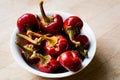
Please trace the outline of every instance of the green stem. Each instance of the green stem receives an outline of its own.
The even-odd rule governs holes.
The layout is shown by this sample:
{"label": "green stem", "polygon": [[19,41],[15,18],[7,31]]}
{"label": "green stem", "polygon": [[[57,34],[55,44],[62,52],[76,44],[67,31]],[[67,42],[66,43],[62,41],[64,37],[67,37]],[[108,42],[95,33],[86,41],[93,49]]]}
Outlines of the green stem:
{"label": "green stem", "polygon": [[72,30],[68,32],[70,33],[68,34],[70,39],[75,45],[76,47],[79,46],[80,46],[80,42],[75,41],[73,37],[74,37],[73,32]]}
{"label": "green stem", "polygon": [[44,20],[44,21],[49,23],[50,21],[51,20],[47,17],[43,8],[43,0],[40,0],[40,4],[38,5],[40,5],[40,9],[42,16]]}
{"label": "green stem", "polygon": [[40,45],[40,43],[38,41],[34,40],[33,40],[27,36],[26,36],[22,34],[18,33],[17,36],[26,40],[30,42],[35,45]]}
{"label": "green stem", "polygon": [[32,31],[27,31],[27,35],[33,35],[38,37],[42,37],[44,35],[37,33],[36,33]]}
{"label": "green stem", "polygon": [[50,36],[52,35],[50,34],[43,34],[45,35],[31,31],[27,31],[27,35],[33,35],[39,37],[47,36],[45,37]]}
{"label": "green stem", "polygon": [[15,42],[17,46],[19,46],[23,51],[27,51],[26,48],[25,48],[20,44],[18,40],[15,41]]}
{"label": "green stem", "polygon": [[51,59],[51,56],[50,55],[46,55],[44,56],[41,54],[37,54],[37,55],[40,59],[40,65],[43,66],[47,64],[48,64]]}
{"label": "green stem", "polygon": [[48,41],[48,46],[51,47],[57,46],[55,45],[57,44],[59,39],[57,38],[59,37],[53,36],[52,37],[48,37],[44,38]]}
{"label": "green stem", "polygon": [[67,35],[68,33],[69,39],[70,39],[72,43],[74,43],[76,47],[80,46],[80,42],[74,40],[75,31],[70,27],[72,26],[68,26],[66,30]]}
{"label": "green stem", "polygon": [[16,40],[15,42],[18,47],[20,47],[20,50],[21,48],[24,52],[24,56],[27,58],[25,59],[30,59],[28,58],[32,55],[33,51],[34,50],[30,50],[22,46],[19,41]]}
{"label": "green stem", "polygon": [[51,47],[55,46],[58,42],[58,38],[56,36],[48,37],[49,36],[52,34],[46,34],[44,35],[30,31],[29,32],[28,30],[27,35],[33,35],[39,37],[41,37],[41,41],[46,40],[48,41],[48,46]]}
{"label": "green stem", "polygon": [[77,49],[83,56],[88,58],[88,53],[87,55],[88,51],[89,50],[85,50],[82,46],[78,46]]}

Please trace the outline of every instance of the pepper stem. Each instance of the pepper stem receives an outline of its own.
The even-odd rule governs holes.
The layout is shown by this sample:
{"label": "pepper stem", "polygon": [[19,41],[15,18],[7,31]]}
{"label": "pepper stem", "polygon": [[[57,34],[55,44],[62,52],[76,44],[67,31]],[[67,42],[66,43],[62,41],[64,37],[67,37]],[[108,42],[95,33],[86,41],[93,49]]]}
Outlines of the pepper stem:
{"label": "pepper stem", "polygon": [[47,36],[45,37],[50,36],[51,36],[51,34],[47,34],[41,35],[43,34],[36,33],[32,31],[27,31],[27,35],[34,35],[35,36],[40,37]]}
{"label": "pepper stem", "polygon": [[89,50],[84,49],[82,46],[78,46],[77,49],[81,54],[82,56],[83,54],[83,56],[88,58],[88,53],[87,55],[88,51]]}
{"label": "pepper stem", "polygon": [[18,32],[17,36],[26,40],[30,42],[35,45],[40,45],[41,38],[38,38],[37,40],[37,38],[34,40],[27,36],[19,33]]}
{"label": "pepper stem", "polygon": [[20,47],[20,50],[21,48],[24,52],[24,56],[27,58],[25,59],[29,59],[30,55],[31,56],[33,52],[32,48],[31,50],[22,46],[18,40],[15,41],[15,42],[18,47]]}
{"label": "pepper stem", "polygon": [[44,35],[30,31],[29,32],[28,30],[27,35],[33,35],[39,37],[41,37],[41,41],[46,40],[48,41],[48,46],[51,47],[55,46],[58,42],[58,38],[56,36],[48,37],[49,36],[52,34],[46,34]]}
{"label": "pepper stem", "polygon": [[20,44],[18,40],[17,41],[16,39],[15,44],[20,47],[23,51],[27,51],[26,48],[25,48]]}
{"label": "pepper stem", "polygon": [[31,54],[30,59],[39,58],[40,60],[40,65],[43,66],[47,64],[47,62],[48,64],[51,58],[51,56],[49,55],[42,55],[41,53],[37,53],[34,51],[32,55]]}
{"label": "pepper stem", "polygon": [[48,42],[48,46],[50,47],[54,47],[58,42],[58,38],[55,36],[51,36],[53,37],[46,37],[46,39]]}
{"label": "pepper stem", "polygon": [[45,65],[46,64],[50,61],[51,57],[50,55],[45,55],[45,56],[40,53],[36,53],[36,51],[32,50],[30,50],[22,46],[19,41],[16,40],[15,42],[25,53],[24,54],[27,59],[31,59],[38,58],[40,59],[40,63],[41,65]]}
{"label": "pepper stem", "polygon": [[37,55],[39,59],[40,57],[40,65],[43,66],[49,63],[51,59],[51,56],[50,55],[46,55],[44,56],[41,54],[37,54],[36,57]]}
{"label": "pepper stem", "polygon": [[66,32],[68,35],[71,41],[71,42],[75,44],[75,48],[76,47],[80,46],[80,42],[74,40],[75,31],[70,27],[72,26],[68,26],[66,30]]}
{"label": "pepper stem", "polygon": [[43,2],[45,1],[41,0],[40,1],[40,5],[39,3],[41,13],[44,20],[44,21],[49,23],[50,21],[51,20],[47,17],[43,8]]}

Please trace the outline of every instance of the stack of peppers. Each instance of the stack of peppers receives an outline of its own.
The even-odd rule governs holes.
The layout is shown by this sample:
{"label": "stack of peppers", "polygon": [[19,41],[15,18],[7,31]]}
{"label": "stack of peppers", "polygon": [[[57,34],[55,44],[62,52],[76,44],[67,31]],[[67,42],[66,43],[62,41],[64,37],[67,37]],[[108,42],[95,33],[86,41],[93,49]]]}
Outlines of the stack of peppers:
{"label": "stack of peppers", "polygon": [[24,14],[20,17],[19,17],[17,21],[17,25],[19,32],[18,34],[17,32],[18,40],[15,41],[16,45],[18,45],[20,49],[21,54],[26,62],[30,65],[33,64],[35,64],[40,71],[50,73],[58,73],[67,71],[71,71],[75,72],[81,69],[82,65],[83,64],[81,64],[84,59],[88,57],[87,53],[89,48],[90,44],[89,40],[86,35],[81,35],[81,30],[83,26],[83,22],[82,21],[79,17],[75,16],[71,16],[65,19],[64,23],[61,15],[57,14],[52,15],[48,16],[45,13],[43,7],[43,2],[44,1],[40,0],[40,8],[42,16],[42,17],[37,16],[39,15],[28,13]]}

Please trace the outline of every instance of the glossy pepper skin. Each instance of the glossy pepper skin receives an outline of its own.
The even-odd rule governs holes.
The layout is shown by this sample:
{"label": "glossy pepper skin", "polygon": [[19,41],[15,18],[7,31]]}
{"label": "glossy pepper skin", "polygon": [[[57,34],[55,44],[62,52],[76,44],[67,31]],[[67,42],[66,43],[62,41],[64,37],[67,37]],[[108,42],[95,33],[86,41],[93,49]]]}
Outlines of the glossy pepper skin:
{"label": "glossy pepper skin", "polygon": [[20,17],[18,18],[17,22],[17,26],[20,32],[25,32],[29,29],[33,31],[38,31],[39,30],[39,26],[37,16],[34,15],[30,13],[26,13],[24,14]]}
{"label": "glossy pepper skin", "polygon": [[85,35],[79,35],[75,37],[75,40],[80,42],[84,49],[88,50],[90,46],[90,42],[87,36]]}
{"label": "glossy pepper skin", "polygon": [[49,61],[50,62],[44,65],[40,65],[39,61],[37,64],[38,71],[39,70],[43,72],[50,73],[58,73],[66,71],[65,68],[63,68],[59,62],[60,61],[54,60],[56,59],[52,59]]}
{"label": "glossy pepper skin", "polygon": [[51,34],[59,34],[62,30],[63,25],[63,21],[62,17],[58,14],[56,14],[48,16],[46,15],[44,10],[43,7],[43,2],[44,1],[40,0],[40,8],[42,16],[41,20],[40,21],[40,27],[43,32]]}
{"label": "glossy pepper skin", "polygon": [[55,45],[51,47],[48,45],[48,41],[46,41],[44,48],[46,53],[52,56],[53,57],[58,57],[60,54],[68,49],[68,42],[66,38],[65,38],[61,35],[56,35],[54,36],[58,38],[57,44],[55,44]]}
{"label": "glossy pepper skin", "polygon": [[62,17],[58,14],[54,14],[56,15],[53,15],[53,21],[47,24],[42,23],[42,19],[41,18],[40,25],[40,26],[43,32],[53,34],[61,33],[61,32],[63,25],[63,21]]}
{"label": "glossy pepper skin", "polygon": [[73,31],[74,29],[75,35],[76,35],[80,34],[80,30],[81,30],[83,26],[83,22],[82,21],[79,17],[75,16],[71,16],[67,18],[64,22],[64,28],[63,26],[64,30],[66,30],[70,27]]}
{"label": "glossy pepper skin", "polygon": [[82,61],[80,57],[78,52],[76,51],[68,50],[70,51],[66,51],[62,53],[59,57],[60,64],[64,67],[69,71],[71,71],[75,72],[81,69],[82,65],[82,63],[81,65]]}

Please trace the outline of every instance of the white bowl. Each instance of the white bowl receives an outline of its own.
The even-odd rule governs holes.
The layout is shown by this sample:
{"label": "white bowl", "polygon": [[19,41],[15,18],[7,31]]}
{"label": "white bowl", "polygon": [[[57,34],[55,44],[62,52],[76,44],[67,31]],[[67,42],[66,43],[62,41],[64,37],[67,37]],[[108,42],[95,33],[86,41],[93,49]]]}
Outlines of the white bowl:
{"label": "white bowl", "polygon": [[[93,32],[89,26],[82,20],[84,25],[83,24],[82,33],[83,34],[87,35],[88,39],[89,37],[90,43],[90,47],[88,53],[88,58],[85,58],[83,62],[82,63],[82,67],[79,71],[75,72],[67,71],[69,72],[59,73],[53,73],[55,74],[51,73],[47,73],[39,71],[33,66],[29,66],[23,59],[16,44],[15,45],[15,41],[17,38],[16,33],[18,33],[18,29],[16,27],[12,34],[11,41],[10,40],[10,45],[13,57],[14,57],[18,64],[28,71],[39,76],[49,78],[60,78],[70,76],[75,74],[79,72],[85,68],[92,60],[95,54],[96,48],[96,41],[95,36]],[[52,12],[54,11],[49,11],[51,12],[47,12],[47,15],[57,14],[56,13],[61,15],[63,18],[64,21],[67,17],[71,16],[71,14],[63,12],[56,11]]]}

